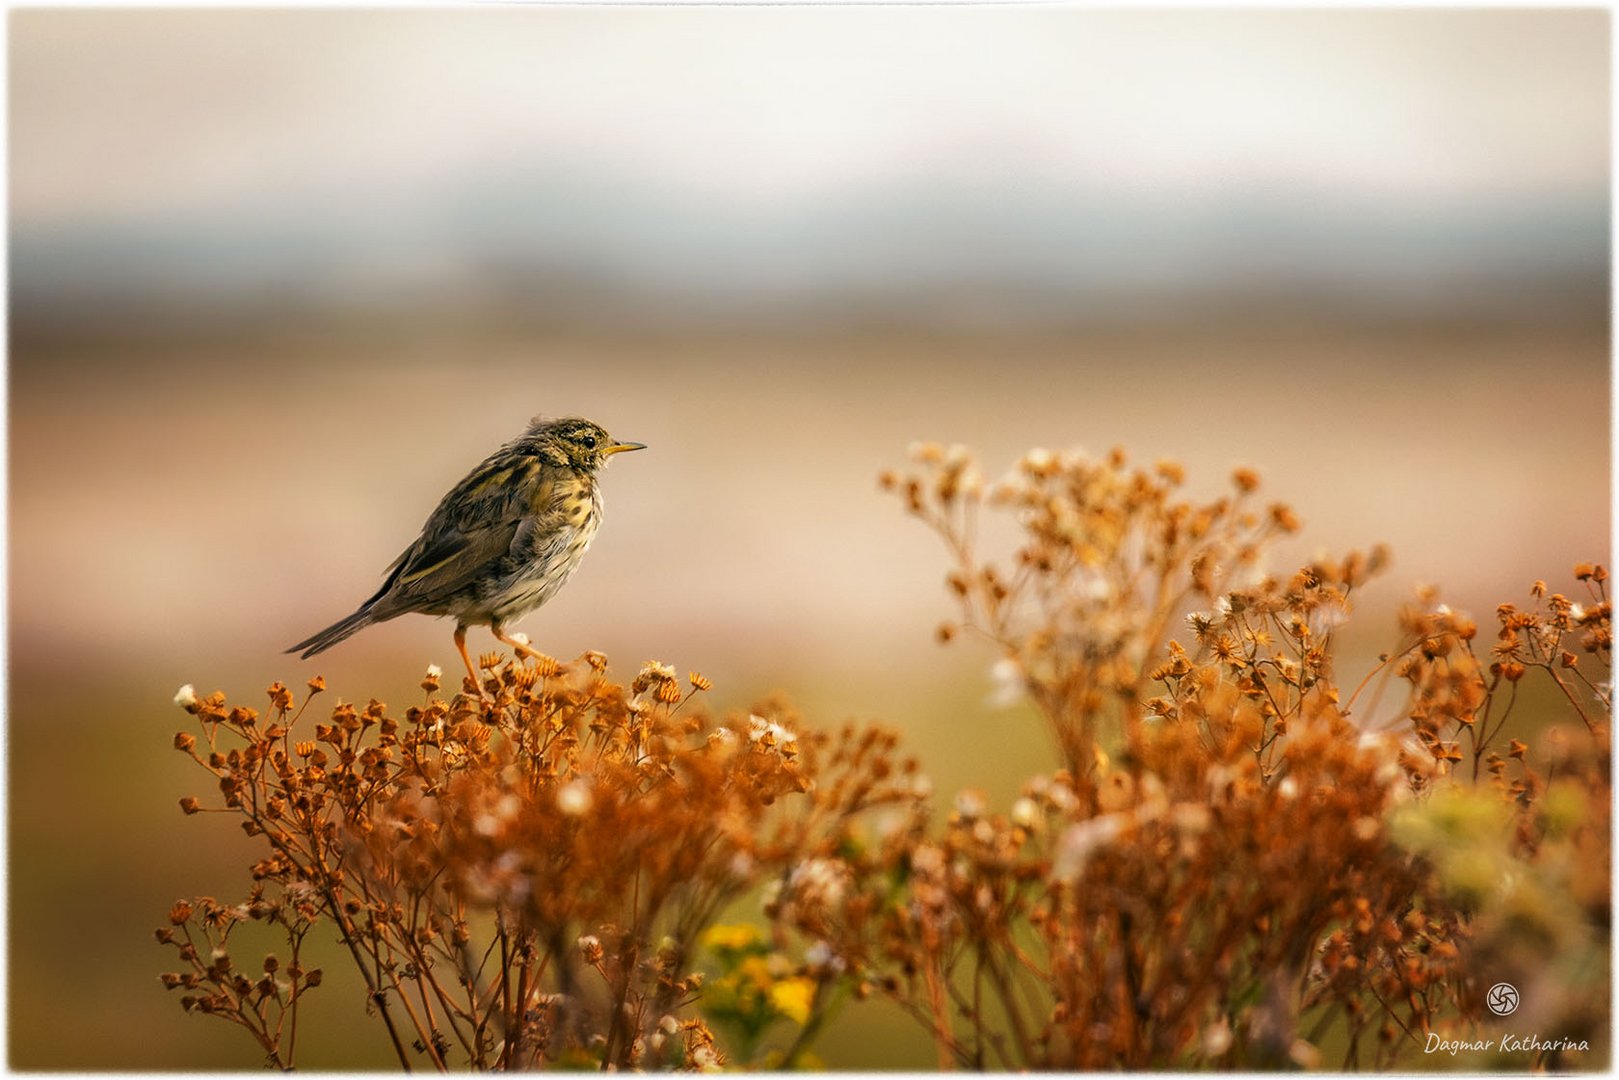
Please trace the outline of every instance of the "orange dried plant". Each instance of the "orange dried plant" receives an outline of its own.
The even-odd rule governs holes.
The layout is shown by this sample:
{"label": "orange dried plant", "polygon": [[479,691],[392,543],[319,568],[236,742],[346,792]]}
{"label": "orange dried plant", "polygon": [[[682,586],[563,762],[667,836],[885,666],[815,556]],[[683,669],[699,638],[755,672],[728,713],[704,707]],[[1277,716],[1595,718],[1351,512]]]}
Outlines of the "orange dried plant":
{"label": "orange dried plant", "polygon": [[[1224,1068],[1397,1067],[1427,1064],[1422,1047],[1479,1032],[1492,982],[1522,985],[1554,1040],[1531,1050],[1535,1068],[1591,1067],[1606,1050],[1609,942],[1611,614],[1602,566],[1576,566],[1581,602],[1534,584],[1529,608],[1503,604],[1488,654],[1473,620],[1425,592],[1401,614],[1401,640],[1346,695],[1339,686],[1337,637],[1359,588],[1388,562],[1382,548],[1270,574],[1271,547],[1300,526],[1288,505],[1259,501],[1259,476],[1239,468],[1223,497],[1188,499],[1180,465],[1032,451],[991,487],[966,449],[921,444],[917,472],[881,480],[946,541],[959,616],[939,636],[967,631],[991,642],[1001,685],[1028,695],[1054,736],[1057,762],[1002,813],[972,790],[934,827],[925,780],[879,729],[816,733],[778,703],[716,722],[688,700],[708,680],[649,663],[626,688],[608,679],[604,657],[484,664],[493,702],[434,696],[395,719],[382,704],[341,705],[305,736],[290,690],[272,686],[270,717],[185,690],[176,698],[201,724],[175,741],[217,779],[222,806],[187,797],[181,809],[230,813],[267,846],[246,903],[178,903],[158,938],[178,949],[183,968],[162,977],[188,1007],[244,1026],[275,1064],[292,1064],[298,1007],[322,975],[304,964],[310,933],[335,927],[402,1064],[715,1068],[724,1063],[798,1065],[840,1001],[883,996],[931,1033],[940,1068]],[[289,951],[244,975],[230,958],[231,928],[255,920],[280,929]],[[1012,513],[1022,536],[1005,564],[977,548],[983,512]],[[758,888],[771,931],[713,924],[729,903]],[[757,1058],[762,1032],[782,1020],[798,1025],[786,1049]],[[1519,690],[1538,678],[1565,708],[1551,717]],[[693,955],[700,945],[721,961],[722,974],[706,985]],[[1395,679],[1406,687],[1398,707],[1380,704]]]}
{"label": "orange dried plant", "polygon": [[[920,471],[880,479],[943,538],[954,562],[946,581],[962,612],[939,636],[964,628],[988,639],[1001,654],[997,674],[1025,691],[1053,731],[1062,769],[1033,781],[1005,816],[968,792],[938,838],[847,863],[840,910],[802,909],[789,894],[775,904],[778,919],[843,956],[862,993],[889,995],[933,1033],[941,1067],[1119,1068],[1315,1066],[1329,1042],[1343,1050],[1343,1067],[1393,1065],[1432,1033],[1464,1030],[1481,1016],[1483,966],[1505,925],[1420,838],[1457,817],[1451,807],[1427,802],[1437,783],[1515,815],[1511,835],[1462,835],[1497,856],[1495,883],[1540,878],[1548,895],[1566,887],[1569,847],[1608,864],[1605,810],[1571,824],[1568,806],[1607,805],[1610,628],[1601,567],[1576,568],[1593,590],[1587,608],[1554,595],[1533,615],[1503,607],[1499,640],[1489,664],[1471,658],[1471,622],[1432,604],[1403,618],[1410,642],[1386,660],[1413,688],[1395,728],[1362,720],[1338,689],[1334,637],[1357,589],[1387,562],[1386,552],[1318,560],[1281,577],[1265,573],[1267,547],[1299,526],[1286,504],[1257,504],[1258,476],[1238,469],[1231,494],[1205,503],[1183,498],[1178,464],[1133,469],[1119,450],[1102,459],[1032,450],[993,488],[964,448],[913,447]],[[1517,681],[1537,667],[1551,678],[1583,725],[1585,741],[1554,746],[1569,787],[1561,811],[1548,815],[1523,740],[1511,742],[1516,778],[1492,747],[1512,709]],[[1592,873],[1582,876],[1568,940],[1606,943],[1608,891]],[[988,561],[974,544],[985,507],[1013,511],[1023,534],[1007,566]],[[1497,783],[1481,790],[1453,770],[1461,728]],[[1580,990],[1558,995],[1570,1024],[1582,1008]],[[1566,644],[1575,640],[1601,676],[1589,679]],[[1556,836],[1560,855],[1541,860],[1534,837]],[[1556,1066],[1566,1048],[1556,1045],[1536,1060]]]}
{"label": "orange dried plant", "polygon": [[[619,1067],[717,1068],[726,1058],[695,1006],[703,982],[694,957],[698,937],[736,896],[834,850],[874,812],[919,815],[910,763],[896,759],[893,736],[876,730],[810,731],[785,709],[734,716],[721,725],[688,699],[709,683],[694,673],[685,688],[670,667],[648,663],[627,688],[611,681],[600,653],[575,662],[484,663],[494,700],[437,697],[437,672],[423,681],[430,697],[397,720],[382,703],[339,704],[309,733],[287,687],[271,686],[269,714],[227,705],[222,694],[183,696],[201,731],[177,736],[176,745],[216,778],[222,811],[265,844],[246,903],[230,906],[208,899],[177,905],[159,939],[178,948],[183,970],[163,975],[188,1008],[242,1025],[278,1067],[295,1061],[297,1009],[321,973],[302,970],[299,950],[317,928],[336,930],[401,1066],[513,1068],[562,1063]],[[262,978],[235,974],[229,940],[234,925],[262,921],[283,930],[292,953],[284,968],[267,960]],[[205,810],[199,799],[187,798],[186,813]]]}

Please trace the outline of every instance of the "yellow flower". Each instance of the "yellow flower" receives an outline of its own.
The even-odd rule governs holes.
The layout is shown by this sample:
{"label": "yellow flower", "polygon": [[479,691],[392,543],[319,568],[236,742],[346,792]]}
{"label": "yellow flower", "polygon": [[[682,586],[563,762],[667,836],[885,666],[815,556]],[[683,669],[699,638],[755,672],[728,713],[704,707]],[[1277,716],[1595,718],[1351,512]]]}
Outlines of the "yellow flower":
{"label": "yellow flower", "polygon": [[736,969],[737,975],[750,981],[760,988],[767,988],[772,984],[773,980],[768,962],[763,956],[754,955],[743,959]]}
{"label": "yellow flower", "polygon": [[808,978],[797,977],[780,980],[770,987],[769,994],[772,1006],[780,1013],[801,1025],[807,1023],[816,990],[816,983]]}
{"label": "yellow flower", "polygon": [[702,939],[705,946],[712,950],[722,950],[741,951],[756,945],[760,939],[759,931],[755,926],[743,924],[715,925],[705,932]]}

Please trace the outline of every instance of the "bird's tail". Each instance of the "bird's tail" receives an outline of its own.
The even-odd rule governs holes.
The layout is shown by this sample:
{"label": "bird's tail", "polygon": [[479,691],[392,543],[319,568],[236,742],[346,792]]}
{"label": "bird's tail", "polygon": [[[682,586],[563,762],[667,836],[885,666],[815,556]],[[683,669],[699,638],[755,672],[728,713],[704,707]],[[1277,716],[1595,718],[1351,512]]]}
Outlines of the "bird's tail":
{"label": "bird's tail", "polygon": [[291,653],[302,651],[301,658],[307,658],[323,651],[347,638],[367,626],[378,621],[368,605],[316,634],[290,647],[286,652]]}

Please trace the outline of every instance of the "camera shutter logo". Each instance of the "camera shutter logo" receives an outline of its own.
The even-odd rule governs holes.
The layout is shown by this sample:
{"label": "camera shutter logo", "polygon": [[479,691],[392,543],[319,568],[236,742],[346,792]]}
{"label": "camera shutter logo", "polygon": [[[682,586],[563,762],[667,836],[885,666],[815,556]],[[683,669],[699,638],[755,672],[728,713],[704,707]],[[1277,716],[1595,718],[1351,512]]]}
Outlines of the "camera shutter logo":
{"label": "camera shutter logo", "polygon": [[1489,989],[1486,1000],[1487,1005],[1492,1012],[1499,1016],[1506,1016],[1515,1012],[1519,1004],[1519,991],[1510,983],[1502,982],[1496,984]]}

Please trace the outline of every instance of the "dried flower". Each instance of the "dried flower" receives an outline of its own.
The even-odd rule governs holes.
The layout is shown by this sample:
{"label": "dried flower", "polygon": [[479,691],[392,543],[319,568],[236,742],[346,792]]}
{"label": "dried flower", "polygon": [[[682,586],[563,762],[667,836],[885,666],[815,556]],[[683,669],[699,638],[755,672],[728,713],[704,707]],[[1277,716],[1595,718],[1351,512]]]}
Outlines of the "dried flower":
{"label": "dried flower", "polygon": [[[993,1053],[1009,1069],[1322,1068],[1321,1047],[1296,1025],[1305,1012],[1341,1024],[1351,1040],[1346,1069],[1365,1060],[1359,1032],[1378,1031],[1377,1068],[1403,1060],[1399,1031],[1451,1030],[1476,1018],[1478,971],[1501,972],[1468,951],[1493,935],[1494,958],[1510,947],[1482,912],[1508,871],[1520,882],[1570,864],[1532,864],[1537,846],[1586,835],[1593,866],[1608,866],[1605,826],[1578,827],[1607,796],[1608,680],[1584,679],[1580,662],[1611,662],[1611,609],[1594,565],[1575,568],[1593,595],[1579,606],[1539,583],[1535,611],[1502,605],[1498,640],[1487,657],[1474,654],[1477,624],[1426,594],[1401,616],[1406,642],[1350,693],[1338,688],[1334,637],[1351,618],[1350,594],[1390,563],[1385,547],[1336,559],[1320,553],[1290,576],[1265,573],[1267,548],[1301,525],[1287,504],[1251,507],[1259,474],[1244,467],[1231,475],[1237,495],[1202,504],[1182,499],[1178,463],[1133,470],[1120,450],[1101,460],[1033,451],[980,503],[924,475],[892,478],[909,511],[943,536],[953,559],[945,577],[964,626],[1018,661],[996,671],[1003,686],[1017,678],[1056,738],[1062,771],[1032,780],[1002,820],[976,791],[963,793],[941,836],[927,836],[854,872],[837,920],[783,902],[768,909],[839,954],[865,958],[855,992],[888,995],[925,1022],[944,1068],[980,1066]],[[1533,676],[1551,679],[1592,739],[1569,790],[1547,791],[1521,739],[1503,756],[1490,748],[1513,708],[1513,687]],[[949,989],[1009,977],[1045,986],[1053,1002],[999,1028]],[[1381,738],[1357,727],[1360,692],[1382,674],[1409,683],[1408,738]],[[1517,903],[1494,926],[1542,925],[1606,948],[1607,885],[1590,882],[1596,919],[1565,912],[1557,921]],[[1023,536],[1004,568],[977,551],[977,513],[984,504],[1015,515]],[[1472,828],[1439,793],[1476,790],[1483,827]],[[879,923],[852,914],[893,903],[899,914]],[[1452,830],[1430,848],[1413,820]]]}
{"label": "dried flower", "polygon": [[[202,763],[219,787],[218,806],[263,843],[247,902],[229,907],[207,899],[176,908],[158,940],[181,954],[176,986],[191,989],[184,1007],[231,1020],[254,1036],[272,1064],[288,1065],[287,1020],[321,975],[304,967],[301,944],[317,924],[328,923],[353,946],[370,1007],[394,1035],[401,1065],[422,1057],[434,1067],[519,1068],[590,1060],[609,1069],[664,1067],[677,1057],[688,1067],[717,1068],[727,1059],[696,1009],[705,996],[703,974],[680,967],[714,914],[760,879],[788,885],[799,913],[832,913],[847,897],[851,871],[833,849],[883,816],[890,837],[914,836],[925,811],[913,792],[915,764],[898,759],[889,733],[852,727],[835,735],[804,728],[784,705],[717,723],[686,700],[672,666],[654,662],[640,669],[638,690],[611,682],[604,658],[591,652],[570,666],[536,656],[484,664],[493,698],[432,699],[396,718],[377,700],[362,708],[340,702],[303,738],[284,685],[271,686],[272,718],[210,698],[197,706],[211,748]],[[758,999],[773,1017],[808,1021],[820,993],[816,981],[796,974],[785,956],[772,953]],[[244,919],[280,927],[288,942],[255,978],[230,966],[227,938]],[[490,1039],[446,1018],[470,1014],[523,1039]],[[462,963],[471,955],[494,957],[468,976]],[[592,928],[574,938],[558,938],[549,927]],[[187,797],[181,807],[198,814],[202,800]],[[692,694],[708,687],[706,678],[691,676]],[[762,963],[767,948],[747,946]]]}

